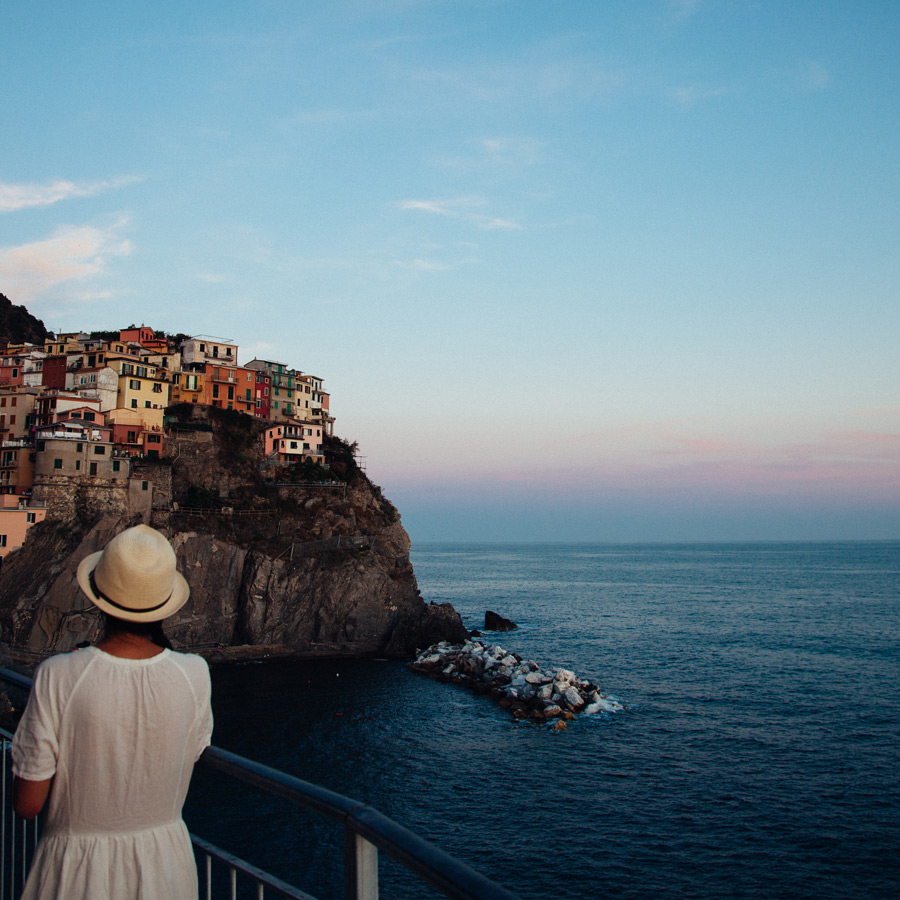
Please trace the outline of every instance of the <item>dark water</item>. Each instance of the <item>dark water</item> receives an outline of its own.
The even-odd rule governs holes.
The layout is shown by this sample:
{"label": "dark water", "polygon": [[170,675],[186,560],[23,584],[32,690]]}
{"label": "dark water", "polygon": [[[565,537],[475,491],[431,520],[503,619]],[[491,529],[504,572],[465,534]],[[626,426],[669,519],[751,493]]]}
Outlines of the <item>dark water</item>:
{"label": "dark water", "polygon": [[[519,631],[486,638],[547,665],[562,665],[590,679],[627,704],[625,712],[580,718],[562,735],[515,721],[488,700],[414,676],[395,662],[254,665],[219,671],[214,675],[215,743],[365,801],[527,898],[900,898],[900,543],[723,545],[420,545],[412,557],[425,599],[452,602],[475,628],[488,607],[520,623]],[[201,779],[186,814],[192,828],[323,898],[340,897],[339,833],[253,794],[223,790]],[[435,896],[384,863],[382,897],[406,898]]]}

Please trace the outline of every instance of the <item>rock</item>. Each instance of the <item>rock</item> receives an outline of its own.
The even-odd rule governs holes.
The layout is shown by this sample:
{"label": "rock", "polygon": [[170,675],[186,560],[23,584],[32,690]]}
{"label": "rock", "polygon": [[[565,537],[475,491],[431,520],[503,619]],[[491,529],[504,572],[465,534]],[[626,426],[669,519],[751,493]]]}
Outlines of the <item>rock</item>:
{"label": "rock", "polygon": [[492,631],[506,632],[517,629],[517,625],[513,622],[488,609],[485,614],[485,621],[484,626],[485,630]]}
{"label": "rock", "polygon": [[578,709],[584,705],[585,701],[576,688],[569,686],[562,694],[562,699],[569,708],[574,709]]}
{"label": "rock", "polygon": [[[409,540],[399,521],[385,522],[377,533],[342,550],[337,540],[293,544],[294,559],[285,554],[284,542],[243,544],[207,532],[178,530],[182,520],[172,515],[169,528],[163,522],[153,522],[171,540],[191,592],[188,603],[166,623],[166,631],[176,648],[191,651],[223,645],[280,645],[300,654],[324,648],[334,655],[410,658],[418,648],[447,638],[456,643],[468,635],[461,619],[450,604],[425,604],[419,593],[408,555]],[[0,586],[0,636],[14,650],[29,650],[44,655],[71,650],[79,642],[95,638],[100,625],[100,614],[85,600],[75,580],[76,565],[86,555],[102,548],[114,535],[132,523],[110,517],[84,527],[75,522],[50,521],[30,529],[24,546],[5,558]]]}
{"label": "rock", "polygon": [[[544,670],[533,660],[522,661],[516,654],[508,653],[497,647],[471,640],[456,646],[444,642],[421,651],[409,667],[412,671],[460,684],[479,694],[489,694],[502,708],[511,708],[516,718],[543,721],[555,718],[565,721],[574,720],[576,712],[619,712],[622,706],[604,695],[590,682],[578,678],[568,670]],[[589,694],[581,689],[582,684],[591,689]]]}

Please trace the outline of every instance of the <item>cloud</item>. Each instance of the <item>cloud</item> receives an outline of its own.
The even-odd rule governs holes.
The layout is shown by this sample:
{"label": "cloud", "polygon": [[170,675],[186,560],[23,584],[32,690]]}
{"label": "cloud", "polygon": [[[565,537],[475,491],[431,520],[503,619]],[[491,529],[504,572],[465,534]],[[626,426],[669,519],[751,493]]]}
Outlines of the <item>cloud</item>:
{"label": "cloud", "polygon": [[702,101],[713,98],[720,97],[729,92],[724,88],[710,88],[694,85],[676,87],[669,90],[669,95],[670,99],[680,106],[693,106]]}
{"label": "cloud", "polygon": [[129,255],[133,249],[130,241],[121,237],[119,232],[128,222],[122,218],[107,227],[66,225],[61,227],[50,237],[44,240],[12,247],[0,247],[0,280],[6,292],[19,303],[28,303],[40,298],[57,285],[71,281],[89,278],[104,273],[111,258]]}
{"label": "cloud", "polygon": [[485,230],[505,229],[510,230],[521,230],[522,226],[514,221],[491,216],[475,211],[486,206],[487,202],[484,198],[468,196],[445,200],[411,200],[401,201],[398,205],[401,210],[419,211],[452,218],[463,221]]}
{"label": "cloud", "polygon": [[227,276],[223,274],[205,271],[195,273],[197,280],[212,284],[221,284],[225,283],[229,280]]}
{"label": "cloud", "polygon": [[681,499],[689,504],[704,497],[719,502],[768,498],[786,503],[840,500],[849,506],[864,502],[900,505],[900,422],[885,422],[881,427],[838,430],[821,423],[810,434],[792,437],[774,435],[762,424],[756,437],[739,438],[695,423],[674,421],[642,424],[578,435],[562,443],[552,465],[528,452],[504,454],[503,459],[487,458],[457,465],[456,459],[442,459],[439,474],[432,463],[420,472],[410,469],[405,459],[399,461],[396,479],[418,485],[436,479],[464,490],[477,482],[483,489],[509,493],[522,492],[557,494],[570,500],[580,497],[627,497],[657,501]]}
{"label": "cloud", "polygon": [[540,162],[542,152],[545,145],[541,141],[529,138],[507,137],[489,137],[472,141],[468,144],[475,149],[469,154],[445,155],[436,158],[435,163],[442,167],[459,171],[508,170],[522,170],[533,166]]}
{"label": "cloud", "polygon": [[20,184],[0,183],[0,212],[12,212],[27,208],[51,205],[62,200],[81,197],[89,197],[105,191],[115,189],[140,180],[135,176],[124,176],[109,180],[79,184],[64,180],[58,180],[43,184],[24,183]]}
{"label": "cloud", "polygon": [[450,271],[453,267],[447,264],[420,258],[407,261],[397,261],[395,264],[398,268],[421,272]]}

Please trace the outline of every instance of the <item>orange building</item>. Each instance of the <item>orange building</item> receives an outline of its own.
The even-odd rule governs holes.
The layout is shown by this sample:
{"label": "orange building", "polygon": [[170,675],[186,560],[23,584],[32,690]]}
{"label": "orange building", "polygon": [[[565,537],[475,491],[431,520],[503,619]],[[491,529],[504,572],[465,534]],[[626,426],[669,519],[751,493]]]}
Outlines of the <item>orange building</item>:
{"label": "orange building", "polygon": [[48,510],[44,507],[28,506],[24,498],[7,495],[0,495],[0,559],[4,558],[8,553],[24,544],[26,533],[31,526],[45,519]]}

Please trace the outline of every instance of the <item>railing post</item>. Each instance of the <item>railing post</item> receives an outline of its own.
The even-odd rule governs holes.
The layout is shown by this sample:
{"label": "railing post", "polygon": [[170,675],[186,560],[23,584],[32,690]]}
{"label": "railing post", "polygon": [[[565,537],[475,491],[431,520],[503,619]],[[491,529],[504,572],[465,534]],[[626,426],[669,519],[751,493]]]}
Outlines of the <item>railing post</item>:
{"label": "railing post", "polygon": [[345,900],[378,900],[378,852],[376,847],[353,830],[349,825],[345,825],[344,834],[344,892]]}

